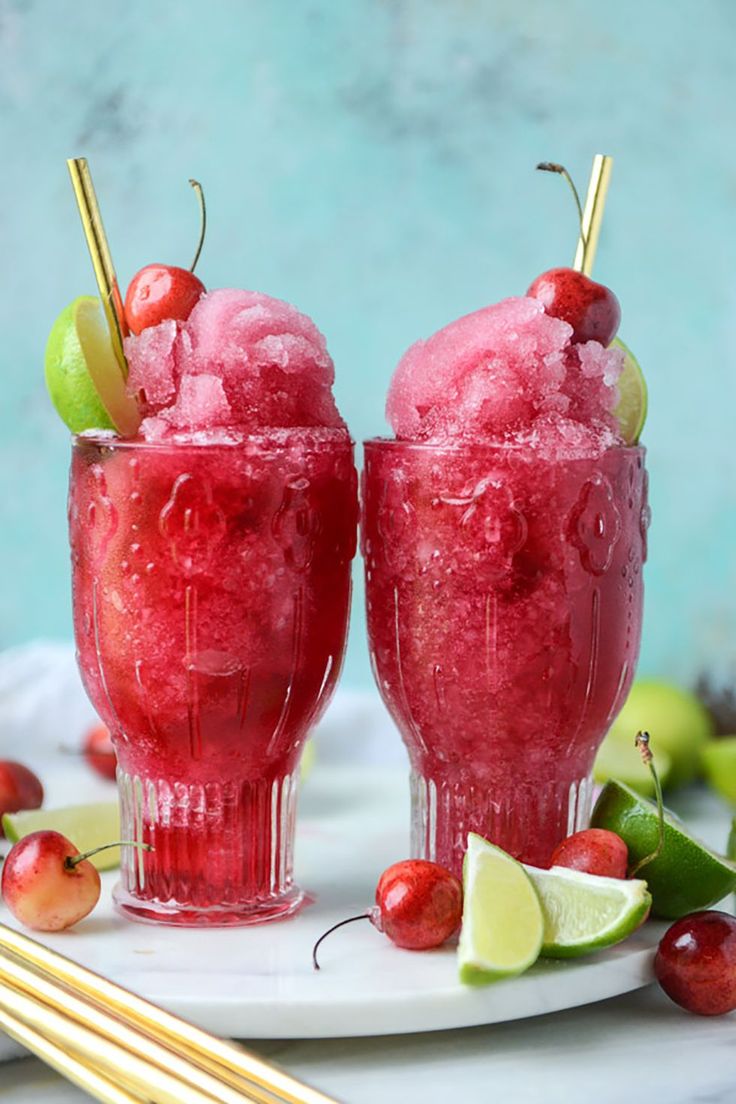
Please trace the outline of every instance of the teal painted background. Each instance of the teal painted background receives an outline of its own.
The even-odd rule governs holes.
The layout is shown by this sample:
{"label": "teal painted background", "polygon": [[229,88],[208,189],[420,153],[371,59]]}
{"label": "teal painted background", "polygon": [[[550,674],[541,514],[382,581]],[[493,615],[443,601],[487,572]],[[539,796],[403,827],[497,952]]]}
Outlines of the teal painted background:
{"label": "teal painted background", "polygon": [[[736,6],[729,0],[617,0],[616,5],[579,0],[389,0],[129,1],[108,6],[86,0],[0,0],[0,474],[0,644],[71,635],[64,510],[68,441],[44,394],[41,365],[46,331],[69,299],[94,287],[63,160],[84,153],[91,161],[121,282],[147,261],[189,262],[196,234],[196,208],[186,179],[195,175],[206,185],[211,225],[200,273],[208,284],[254,287],[295,302],[326,332],[337,367],[339,404],[357,440],[383,430],[383,397],[393,366],[407,345],[461,314],[523,289],[541,269],[570,261],[575,242],[575,212],[561,182],[532,171],[542,157],[564,161],[584,186],[594,151],[617,157],[596,274],[615,289],[623,305],[622,337],[636,350],[649,378],[652,409],[647,429],[653,510],[643,668],[687,679],[708,666],[726,670],[736,658],[736,495],[734,479],[736,168]],[[351,684],[369,684],[359,586],[346,677]]]}

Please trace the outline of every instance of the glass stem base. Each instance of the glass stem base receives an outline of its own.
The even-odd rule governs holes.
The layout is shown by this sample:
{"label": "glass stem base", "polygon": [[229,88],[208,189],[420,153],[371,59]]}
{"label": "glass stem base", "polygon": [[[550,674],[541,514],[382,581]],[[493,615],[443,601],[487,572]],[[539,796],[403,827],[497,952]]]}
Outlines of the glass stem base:
{"label": "glass stem base", "polygon": [[118,778],[121,814],[121,839],[152,845],[150,853],[134,846],[122,848],[121,879],[114,893],[115,905],[124,915],[140,921],[193,926],[248,925],[285,917],[297,911],[305,895],[293,883],[293,849],[299,772],[266,779],[232,779],[225,782],[186,783],[158,777],[144,777],[119,769]]}
{"label": "glass stem base", "polygon": [[524,783],[495,787],[484,780],[466,777],[427,777],[414,770],[411,776],[411,849],[413,856],[437,862],[461,877],[468,832],[477,833],[505,850],[516,858],[532,865],[547,866],[553,850],[566,836],[588,826],[593,788],[591,776],[544,784]]}

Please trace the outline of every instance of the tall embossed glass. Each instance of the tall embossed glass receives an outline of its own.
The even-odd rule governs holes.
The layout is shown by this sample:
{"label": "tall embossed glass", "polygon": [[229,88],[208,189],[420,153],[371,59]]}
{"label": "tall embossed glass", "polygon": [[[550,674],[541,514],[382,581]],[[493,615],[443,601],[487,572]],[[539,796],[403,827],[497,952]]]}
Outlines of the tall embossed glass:
{"label": "tall embossed glass", "polygon": [[363,550],[366,564],[368,629],[375,676],[384,700],[404,738],[411,764],[413,854],[440,862],[459,874],[468,831],[476,831],[525,861],[544,866],[559,840],[588,822],[594,754],[627,694],[637,661],[642,613],[642,576],[648,519],[643,449],[613,448],[594,459],[543,459],[528,448],[461,443],[437,445],[377,439],[365,446]]}
{"label": "tall embossed glass", "polygon": [[112,733],[117,753],[122,837],[153,844],[152,853],[126,848],[115,901],[123,912],[139,919],[185,924],[244,924],[282,917],[296,910],[304,896],[293,881],[292,862],[299,763],[307,732],[329,700],[341,666],[349,612],[351,559],[354,554],[357,508],[352,446],[344,430],[286,430],[229,444],[161,444],[86,434],[74,440],[69,503],[75,632],[81,673],[91,700]]}

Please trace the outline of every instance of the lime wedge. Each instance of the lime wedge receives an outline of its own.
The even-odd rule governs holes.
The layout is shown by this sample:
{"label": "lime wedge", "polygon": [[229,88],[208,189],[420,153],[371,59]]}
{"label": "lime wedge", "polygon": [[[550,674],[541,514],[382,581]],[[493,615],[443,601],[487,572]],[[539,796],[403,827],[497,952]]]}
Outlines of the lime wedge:
{"label": "lime wedge", "polygon": [[[594,780],[599,783],[604,783],[611,779],[619,779],[644,796],[654,796],[654,782],[650,771],[644,764],[629,731],[611,731],[601,745],[594,763],[593,774]],[[658,747],[654,752],[654,760],[662,785],[666,787],[672,767],[671,757]]]}
{"label": "lime wedge", "polygon": [[464,904],[458,958],[460,980],[466,984],[479,985],[522,973],[537,960],[541,948],[544,923],[539,899],[532,883],[523,866],[506,853],[477,835],[470,833],[464,863]]}
{"label": "lime wedge", "polygon": [[106,319],[99,298],[83,296],[73,301],[58,317],[50,333],[45,353],[45,374],[48,391],[61,418],[75,434],[92,429],[115,429],[127,436],[134,435],[140,422],[140,415],[136,401],[127,394],[122,373],[115,357]]}
{"label": "lime wedge", "polygon": [[[44,809],[5,814],[2,818],[2,824],[7,839],[13,843],[34,832],[44,830],[58,831],[65,836],[82,852],[101,846],[120,839],[119,809],[116,801],[64,807],[56,809]],[[120,865],[120,848],[111,848],[91,858],[91,862],[100,870],[110,869]]]}
{"label": "lime wedge", "polygon": [[633,445],[637,443],[646,420],[648,399],[647,386],[640,366],[629,348],[618,338],[614,338],[612,345],[622,350],[625,356],[623,369],[618,381],[619,401],[614,412],[618,420],[623,438],[627,445]]}
{"label": "lime wedge", "polygon": [[736,736],[712,740],[704,746],[701,755],[701,760],[706,779],[713,788],[732,805],[736,806]]}
{"label": "lime wedge", "polygon": [[[721,900],[736,887],[736,864],[713,851],[693,836],[673,814],[665,812],[665,844],[660,855],[641,869],[640,874],[647,881],[652,897],[652,910],[658,917],[676,919],[690,912],[708,908]],[[657,807],[621,781],[611,781],[606,784],[595,805],[591,820],[591,826],[615,831],[627,844],[632,865],[654,852],[659,836]]]}
{"label": "lime wedge", "polygon": [[637,879],[626,880],[598,876],[558,866],[547,870],[526,866],[526,870],[539,895],[544,916],[542,956],[560,958],[581,956],[613,945],[625,939],[641,925],[648,915],[652,901],[645,881]]}

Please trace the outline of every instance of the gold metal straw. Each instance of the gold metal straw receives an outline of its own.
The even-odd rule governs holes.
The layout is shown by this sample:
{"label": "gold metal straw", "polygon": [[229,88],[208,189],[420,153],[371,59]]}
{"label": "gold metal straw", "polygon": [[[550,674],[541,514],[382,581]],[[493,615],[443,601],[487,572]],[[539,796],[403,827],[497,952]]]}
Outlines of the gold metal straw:
{"label": "gold metal straw", "polygon": [[140,1104],[150,1101],[150,1097],[135,1095],[116,1085],[101,1073],[96,1067],[90,1066],[63,1047],[52,1042],[37,1030],[11,1014],[3,1002],[4,990],[0,986],[0,1028],[12,1038],[37,1056],[67,1079],[104,1104]]}
{"label": "gold metal straw", "polygon": [[308,1086],[235,1044],[219,1039],[135,995],[9,927],[0,923],[0,947],[51,980],[66,986],[78,996],[104,1009],[128,1025],[145,1033],[161,1044],[192,1060],[202,1069],[213,1074],[232,1087],[246,1093],[259,1104],[336,1104],[333,1099]]}
{"label": "gold metal straw", "polygon": [[40,1000],[44,1007],[62,1014],[70,1020],[65,1028],[66,1042],[74,1046],[78,1036],[84,1038],[86,1031],[96,1033],[100,1042],[108,1041],[178,1079],[178,1091],[187,1090],[187,1100],[215,1101],[219,1104],[247,1104],[253,1100],[251,1094],[225,1086],[220,1079],[196,1066],[191,1060],[182,1057],[159,1043],[148,1035],[127,1025],[105,1010],[82,999],[63,986],[40,974],[15,956],[0,951],[0,1007],[2,1003],[2,986],[8,986],[32,999]]}
{"label": "gold metal straw", "polygon": [[48,1018],[43,1007],[25,999],[8,987],[0,984],[0,1027],[12,1038],[36,1055],[66,1078],[106,1104],[148,1104],[152,1098],[148,1092],[141,1094],[129,1090],[100,1069],[96,1062],[74,1050],[63,1030],[49,1030]]}
{"label": "gold metal straw", "polygon": [[122,300],[94,187],[86,158],[74,158],[66,160],[79,209],[83,229],[89,250],[103,307],[110,331],[114,354],[125,382],[128,375],[128,367],[122,340],[127,334]]}
{"label": "gold metal straw", "polygon": [[[83,1027],[69,1018],[66,1014],[8,986],[0,984],[0,1007],[8,1008],[13,1016],[41,1033],[58,1046],[66,1047],[88,1064],[92,1065],[111,1080],[132,1092],[161,1104],[219,1104],[219,1097],[196,1089],[180,1077],[149,1062],[145,1058],[102,1036],[99,1032]],[[241,1104],[248,1104],[246,1097],[241,1097]]]}
{"label": "gold metal straw", "polygon": [[613,157],[596,153],[594,158],[583,213],[581,230],[573,264],[574,269],[589,276],[592,272],[612,169]]}

